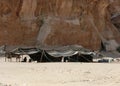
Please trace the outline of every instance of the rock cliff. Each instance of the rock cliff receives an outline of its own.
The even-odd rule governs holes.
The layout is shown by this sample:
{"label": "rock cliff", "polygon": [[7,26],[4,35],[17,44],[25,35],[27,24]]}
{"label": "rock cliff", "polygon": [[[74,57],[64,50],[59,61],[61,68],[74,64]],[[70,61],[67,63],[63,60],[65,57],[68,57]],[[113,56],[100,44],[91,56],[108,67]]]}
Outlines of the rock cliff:
{"label": "rock cliff", "polygon": [[78,44],[91,49],[100,49],[101,43],[101,41],[108,41],[113,40],[117,43],[119,44],[120,42],[120,32],[119,28],[120,20],[120,0],[0,0],[0,45],[6,44],[7,45],[20,45],[33,46],[37,44],[37,45],[44,46],[56,46],[67,45]]}

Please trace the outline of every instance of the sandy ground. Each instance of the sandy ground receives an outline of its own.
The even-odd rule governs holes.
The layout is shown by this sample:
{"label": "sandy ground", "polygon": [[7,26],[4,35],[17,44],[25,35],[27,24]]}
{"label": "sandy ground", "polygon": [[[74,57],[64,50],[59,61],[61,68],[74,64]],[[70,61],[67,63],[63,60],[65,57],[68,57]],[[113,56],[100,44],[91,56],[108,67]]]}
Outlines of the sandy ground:
{"label": "sandy ground", "polygon": [[24,63],[8,62],[4,62],[2,58],[0,61],[0,86],[120,86],[120,64],[118,63]]}

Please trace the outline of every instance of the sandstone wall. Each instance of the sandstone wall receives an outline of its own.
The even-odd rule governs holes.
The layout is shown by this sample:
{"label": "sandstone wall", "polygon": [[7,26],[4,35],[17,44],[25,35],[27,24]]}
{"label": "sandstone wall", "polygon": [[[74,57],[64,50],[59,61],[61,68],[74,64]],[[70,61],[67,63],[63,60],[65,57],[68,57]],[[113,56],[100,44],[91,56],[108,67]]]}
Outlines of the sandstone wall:
{"label": "sandstone wall", "polygon": [[115,15],[120,13],[120,0],[0,0],[0,45],[6,44],[7,45],[26,45],[30,46],[38,44],[42,46],[50,46],[67,45],[78,44],[91,49],[99,49],[101,45],[101,40],[116,40],[119,44],[120,38],[120,33],[111,20],[111,17],[115,16]]}

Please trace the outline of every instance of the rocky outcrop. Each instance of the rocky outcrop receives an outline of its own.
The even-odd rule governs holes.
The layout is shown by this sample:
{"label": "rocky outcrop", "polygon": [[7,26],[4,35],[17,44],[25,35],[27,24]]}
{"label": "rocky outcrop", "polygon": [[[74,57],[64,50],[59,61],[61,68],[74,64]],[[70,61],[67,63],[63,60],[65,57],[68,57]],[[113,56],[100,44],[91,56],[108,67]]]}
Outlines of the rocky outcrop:
{"label": "rocky outcrop", "polygon": [[118,43],[120,43],[120,33],[116,26],[115,25],[112,20],[114,20],[115,16],[120,13],[120,4],[118,4],[120,1],[118,0],[1,0],[0,3],[0,44],[3,45],[3,44],[10,45],[20,45],[33,46],[37,44],[41,46],[54,46],[69,45],[78,44],[91,49],[99,49],[101,45],[101,41],[105,41],[114,40]]}

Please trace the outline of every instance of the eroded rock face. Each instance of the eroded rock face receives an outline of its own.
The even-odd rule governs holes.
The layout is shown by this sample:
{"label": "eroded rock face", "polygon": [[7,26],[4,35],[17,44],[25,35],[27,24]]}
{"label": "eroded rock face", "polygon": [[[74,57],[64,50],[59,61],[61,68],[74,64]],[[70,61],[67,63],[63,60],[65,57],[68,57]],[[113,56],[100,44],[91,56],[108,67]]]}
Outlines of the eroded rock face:
{"label": "eroded rock face", "polygon": [[109,9],[111,16],[112,23],[114,24],[117,29],[119,29],[120,32],[120,0],[114,0],[114,3],[113,1],[109,7]]}
{"label": "eroded rock face", "polygon": [[78,44],[91,49],[99,49],[101,45],[101,41],[108,40],[114,40],[119,43],[120,39],[120,33],[113,23],[112,20],[114,20],[113,16],[115,16],[120,13],[120,4],[120,0],[1,0],[0,3],[0,43],[1,45],[5,44],[10,45],[34,45],[38,44],[42,46],[54,46],[67,45]]}

